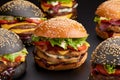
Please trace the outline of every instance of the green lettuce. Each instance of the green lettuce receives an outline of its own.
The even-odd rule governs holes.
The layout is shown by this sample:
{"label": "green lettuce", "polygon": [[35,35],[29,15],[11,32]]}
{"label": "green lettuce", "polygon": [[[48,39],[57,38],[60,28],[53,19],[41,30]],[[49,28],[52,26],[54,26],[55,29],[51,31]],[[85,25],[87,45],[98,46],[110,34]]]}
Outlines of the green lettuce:
{"label": "green lettuce", "polygon": [[96,16],[94,19],[94,22],[100,23],[102,19],[103,20],[110,20],[110,18],[108,18]]}
{"label": "green lettuce", "polygon": [[20,55],[25,55],[25,57],[28,53],[26,49],[24,47],[24,49],[18,52],[5,54],[6,55],[0,56],[0,60],[1,58],[2,57],[3,57],[9,61],[14,62],[17,56],[18,57]]}
{"label": "green lettuce", "polygon": [[109,73],[107,74],[111,74],[115,73],[115,69],[116,70],[114,65],[104,65],[105,70]]}
{"label": "green lettuce", "polygon": [[83,44],[86,44],[88,47],[89,45],[86,41],[87,37],[79,38],[48,38],[42,37],[32,36],[32,40],[33,42],[40,41],[49,41],[52,46],[54,47],[56,45],[62,47],[63,49],[67,49],[67,46],[71,46],[72,47],[76,50],[79,48],[77,47]]}

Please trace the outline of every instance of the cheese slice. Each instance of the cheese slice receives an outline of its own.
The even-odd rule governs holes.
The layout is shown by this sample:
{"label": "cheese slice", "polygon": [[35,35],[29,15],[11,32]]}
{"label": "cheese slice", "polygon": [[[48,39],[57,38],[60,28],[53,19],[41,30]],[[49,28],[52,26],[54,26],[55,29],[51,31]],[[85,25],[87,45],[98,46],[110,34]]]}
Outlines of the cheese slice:
{"label": "cheese slice", "polygon": [[21,23],[9,24],[5,24],[1,25],[2,28],[9,29],[15,26],[23,25],[28,24],[37,25],[35,23],[31,23],[23,22],[19,22]]}
{"label": "cheese slice", "polygon": [[73,5],[73,2],[72,1],[69,3],[62,3],[61,6],[70,7],[74,6]]}
{"label": "cheese slice", "polygon": [[58,17],[62,17],[71,18],[72,17],[72,13],[69,14],[60,16],[56,16]]}
{"label": "cheese slice", "polygon": [[10,30],[18,34],[30,31],[34,31],[35,29],[36,28],[33,28],[29,29],[12,29]]}
{"label": "cheese slice", "polygon": [[68,50],[64,51],[58,51],[59,54],[64,55],[68,53],[70,51]]}

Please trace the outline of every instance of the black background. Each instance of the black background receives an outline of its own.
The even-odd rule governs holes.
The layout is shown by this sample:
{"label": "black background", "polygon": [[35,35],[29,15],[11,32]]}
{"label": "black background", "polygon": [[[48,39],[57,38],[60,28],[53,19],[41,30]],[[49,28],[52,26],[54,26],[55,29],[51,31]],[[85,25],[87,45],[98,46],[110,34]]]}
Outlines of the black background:
{"label": "black background", "polygon": [[[40,68],[36,65],[35,65],[32,53],[33,49],[33,46],[29,47],[27,47],[28,51],[29,51],[29,55],[27,57],[27,68],[26,73],[20,78],[16,80],[88,80],[88,78],[90,71],[90,56],[92,52],[95,48],[95,47],[103,40],[99,38],[96,34],[95,29],[95,25],[96,25],[93,21],[95,15],[95,11],[98,5],[105,1],[106,0],[77,0],[77,1],[79,4],[78,9],[77,7],[78,11],[78,17],[77,21],[83,24],[87,31],[89,35],[88,39],[87,40],[90,44],[91,45],[88,51],[88,55],[89,54],[87,59],[85,63],[80,67],[76,69],[72,70],[62,71],[51,71],[45,70],[41,68]],[[38,6],[39,6],[39,4],[38,0],[28,0],[34,3]],[[0,0],[0,6],[4,3],[10,0]]]}

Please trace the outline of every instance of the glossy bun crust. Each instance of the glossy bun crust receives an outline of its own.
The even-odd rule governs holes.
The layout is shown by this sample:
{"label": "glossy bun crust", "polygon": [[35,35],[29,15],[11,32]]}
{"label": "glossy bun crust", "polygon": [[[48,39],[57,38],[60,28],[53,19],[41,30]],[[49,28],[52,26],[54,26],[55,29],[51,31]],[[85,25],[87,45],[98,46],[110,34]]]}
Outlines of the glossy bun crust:
{"label": "glossy bun crust", "polygon": [[120,19],[120,0],[108,0],[104,2],[100,5],[98,7],[95,13],[97,15],[103,17],[114,19]]}
{"label": "glossy bun crust", "polygon": [[101,64],[106,65],[104,64],[116,65],[120,65],[120,37],[111,37],[113,38],[109,38],[99,44],[93,52],[91,59],[92,63]]}
{"label": "glossy bun crust", "polygon": [[85,29],[82,24],[78,23],[77,21],[66,18],[62,18],[58,17],[60,18],[56,17],[58,18],[52,18],[47,21],[43,22],[40,26],[39,24],[38,26],[34,32],[35,35],[38,36],[46,37],[53,38],[77,38],[86,37],[88,35]]}
{"label": "glossy bun crust", "polygon": [[14,53],[19,51],[23,49],[24,47],[24,45],[23,45],[21,40],[20,40],[19,36],[12,32],[6,29],[0,28],[0,55],[11,53]]}
{"label": "glossy bun crust", "polygon": [[42,17],[43,15],[43,14],[39,8],[34,4],[26,0],[14,0],[10,1],[4,4],[0,7],[0,15],[7,15],[16,16],[29,17]]}

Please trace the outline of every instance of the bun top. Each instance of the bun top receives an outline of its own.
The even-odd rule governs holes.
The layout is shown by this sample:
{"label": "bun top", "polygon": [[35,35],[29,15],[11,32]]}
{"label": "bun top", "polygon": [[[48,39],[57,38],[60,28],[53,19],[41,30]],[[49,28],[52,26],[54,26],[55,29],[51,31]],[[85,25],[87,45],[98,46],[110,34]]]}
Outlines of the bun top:
{"label": "bun top", "polygon": [[115,37],[117,38],[113,37],[115,38],[109,38],[98,45],[95,50],[94,50],[91,58],[93,63],[102,64],[118,65],[120,65],[120,37]]}
{"label": "bun top", "polygon": [[14,53],[19,51],[23,49],[24,47],[24,45],[23,45],[21,40],[20,40],[19,36],[12,32],[7,30],[7,29],[0,28],[0,55],[3,54]]}
{"label": "bun top", "polygon": [[63,18],[58,17],[56,18],[52,18],[42,23],[40,24],[42,25],[38,25],[38,26],[34,32],[35,35],[38,36],[44,37],[55,38],[77,38],[86,37],[88,35],[85,29],[82,24],[81,24],[76,21],[71,19],[65,18],[61,17]]}
{"label": "bun top", "polygon": [[99,5],[95,13],[97,15],[103,17],[114,19],[120,19],[120,0],[109,0],[104,2],[100,5]]}
{"label": "bun top", "polygon": [[0,15],[7,15],[16,16],[29,17],[43,17],[44,16],[40,9],[35,5],[32,3],[28,1],[24,0],[13,0],[11,1],[10,1],[4,4],[0,7]]}

